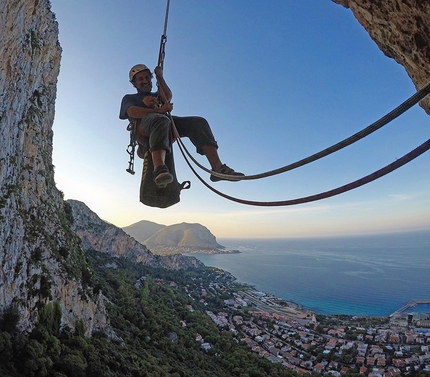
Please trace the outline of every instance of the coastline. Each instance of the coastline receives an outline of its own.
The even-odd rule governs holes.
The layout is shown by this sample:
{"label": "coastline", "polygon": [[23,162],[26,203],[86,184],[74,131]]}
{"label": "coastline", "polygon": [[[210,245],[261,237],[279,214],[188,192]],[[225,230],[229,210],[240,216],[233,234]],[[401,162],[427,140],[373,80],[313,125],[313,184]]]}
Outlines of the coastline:
{"label": "coastline", "polygon": [[294,240],[240,239],[219,240],[230,249],[238,249],[242,253],[229,255],[215,254],[210,255],[192,254],[207,266],[214,266],[232,274],[239,283],[252,287],[257,291],[267,292],[288,302],[296,303],[306,309],[322,315],[344,315],[372,317],[384,317],[390,315],[413,299],[425,299],[430,289],[430,282],[427,278],[428,272],[425,267],[430,261],[428,250],[430,243],[430,234],[420,233],[425,237],[415,237],[383,236]]}
{"label": "coastline", "polygon": [[[191,255],[192,254],[202,254],[206,255],[213,254],[238,254],[242,253],[240,251],[235,249],[231,250],[230,249],[226,250],[222,249],[196,249],[182,248],[188,250],[185,252],[181,252],[181,254],[187,255],[187,254]],[[175,249],[178,250],[178,248]]]}
{"label": "coastline", "polygon": [[[430,316],[411,315],[405,311],[394,316],[324,315],[316,314],[301,306],[256,289],[257,285],[238,282],[233,273],[218,267],[207,266],[208,270],[203,270],[202,275],[213,278],[199,279],[206,282],[197,286],[197,297],[201,303],[208,306],[206,313],[217,326],[230,329],[238,341],[243,343],[256,354],[274,363],[280,363],[285,367],[296,371],[302,374],[317,371],[322,375],[332,374],[337,375],[346,374],[350,371],[364,373],[378,371],[378,375],[401,375],[411,367],[424,367],[430,359],[427,346],[423,347],[430,335]],[[205,296],[213,297],[227,293],[230,298],[224,300],[224,306],[219,301],[212,309]],[[422,302],[430,308],[430,299],[411,301],[400,309],[414,308]]]}
{"label": "coastline", "polygon": [[161,255],[165,256],[169,255],[180,254],[187,256],[188,255],[192,255],[199,254],[203,255],[226,254],[240,254],[241,251],[234,249],[227,249],[205,248],[197,248],[170,246],[160,246],[149,249],[154,255]]}
{"label": "coastline", "polygon": [[[241,289],[233,294],[249,305],[249,312],[257,316],[261,316],[265,318],[271,317],[280,320],[288,318],[300,326],[313,326],[321,320],[330,321],[334,321],[339,324],[353,323],[357,321],[361,321],[361,323],[389,323],[394,326],[405,326],[408,322],[408,318],[417,316],[422,317],[423,314],[430,316],[430,299],[412,300],[401,307],[391,314],[387,315],[367,315],[345,314],[334,314],[320,313],[297,303],[292,301],[285,300],[270,293],[260,291],[254,286],[247,283],[238,282],[234,275],[227,271],[220,269],[224,274],[228,275],[233,282],[240,285]],[[408,311],[412,308],[416,309],[420,305],[426,310],[420,310]]]}

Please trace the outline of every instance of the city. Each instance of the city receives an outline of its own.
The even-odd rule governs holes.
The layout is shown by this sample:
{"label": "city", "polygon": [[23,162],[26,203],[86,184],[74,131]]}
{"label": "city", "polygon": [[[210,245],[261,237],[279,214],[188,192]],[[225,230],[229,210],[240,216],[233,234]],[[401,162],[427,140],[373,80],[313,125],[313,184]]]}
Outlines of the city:
{"label": "city", "polygon": [[[188,306],[188,310],[194,310],[193,306],[206,307],[206,313],[218,327],[231,331],[237,342],[243,342],[254,352],[274,363],[278,363],[301,374],[315,372],[322,375],[342,376],[350,371],[372,377],[406,375],[422,370],[430,372],[430,317],[428,313],[417,313],[412,315],[406,310],[415,305],[413,302],[388,317],[329,316],[316,314],[294,303],[288,302],[263,292],[258,292],[252,287],[236,283],[233,275],[218,269],[212,269],[216,272],[184,288],[186,292],[197,304]],[[211,310],[211,302],[214,297],[223,298],[224,307],[220,310]],[[208,352],[212,347],[200,334],[196,334],[196,341],[201,342],[201,348]]]}

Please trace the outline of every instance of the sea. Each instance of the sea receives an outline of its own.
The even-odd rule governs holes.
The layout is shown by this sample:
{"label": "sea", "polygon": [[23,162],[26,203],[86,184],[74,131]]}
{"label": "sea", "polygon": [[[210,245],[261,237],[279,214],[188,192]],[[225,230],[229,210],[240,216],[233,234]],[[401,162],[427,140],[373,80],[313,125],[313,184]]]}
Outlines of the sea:
{"label": "sea", "polygon": [[[275,239],[217,239],[228,250],[237,250],[241,253],[229,254],[191,254],[208,266],[217,267],[229,272],[236,277],[238,282],[250,284],[258,291],[269,293],[285,300],[294,302],[305,308],[320,314],[339,314],[363,316],[388,316],[412,300],[430,300],[430,230],[417,232],[377,235],[334,237]],[[430,304],[420,304],[407,312],[419,312],[430,313]]]}

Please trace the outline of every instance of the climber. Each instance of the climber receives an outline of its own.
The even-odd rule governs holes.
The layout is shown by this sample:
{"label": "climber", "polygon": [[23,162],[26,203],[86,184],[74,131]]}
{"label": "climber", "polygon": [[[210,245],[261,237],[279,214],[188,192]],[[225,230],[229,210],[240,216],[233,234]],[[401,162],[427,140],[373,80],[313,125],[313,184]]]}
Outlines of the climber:
{"label": "climber", "polygon": [[[122,98],[119,118],[138,122],[138,132],[143,138],[144,147],[151,152],[154,169],[154,180],[158,187],[164,187],[173,181],[173,177],[165,164],[166,153],[171,153],[171,121],[167,115],[174,107],[170,102],[172,94],[163,77],[162,67],[157,66],[154,71],[158,84],[158,91],[152,93],[152,81],[153,75],[147,66],[139,63],[131,68],[128,79],[137,90],[136,94],[127,94]],[[189,116],[185,117],[171,116],[180,137],[188,137],[195,146],[198,153],[206,156],[211,166],[212,171],[228,175],[243,176],[243,174],[235,171],[221,162],[217,151],[218,147],[208,123],[204,118],[196,116]],[[161,104],[157,106],[145,104],[143,100],[147,95],[158,97]],[[224,179],[211,174],[210,179],[214,182]]]}

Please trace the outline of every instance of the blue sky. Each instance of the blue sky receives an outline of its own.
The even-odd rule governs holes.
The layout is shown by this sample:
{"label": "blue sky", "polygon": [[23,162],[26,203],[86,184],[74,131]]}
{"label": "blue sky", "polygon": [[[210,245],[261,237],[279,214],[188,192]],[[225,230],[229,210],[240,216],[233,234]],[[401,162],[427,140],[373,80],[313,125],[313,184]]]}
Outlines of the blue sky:
{"label": "blue sky", "polygon": [[[415,89],[403,67],[384,55],[349,11],[329,0],[217,1],[171,0],[167,37],[164,76],[173,93],[174,115],[200,115],[208,119],[219,145],[219,153],[223,162],[248,175],[261,173],[281,167],[319,151],[357,132],[386,114],[414,93]],[[126,122],[117,118],[122,95],[135,92],[128,80],[128,71],[135,63],[143,63],[152,68],[157,64],[160,39],[163,31],[166,2],[158,0],[117,1],[51,0],[52,8],[59,23],[61,45],[63,49],[57,96],[54,126],[54,160],[57,186],[67,198],[83,201],[103,219],[121,227],[144,219],[167,225],[183,222],[204,224],[217,237],[299,237],[394,232],[430,228],[430,153],[426,153],[402,168],[378,180],[352,191],[321,201],[289,207],[252,207],[229,201],[208,190],[190,171],[176,146],[174,150],[178,180],[192,180],[192,188],[181,193],[181,202],[167,209],[150,208],[139,203],[141,161],[136,157],[136,175],[132,176],[125,171],[128,165]],[[396,160],[428,139],[429,117],[418,105],[389,125],[349,147],[323,159],[290,172],[260,180],[214,183],[214,187],[230,196],[259,201],[279,201],[311,195],[332,189],[360,178]],[[204,157],[197,154],[186,138],[185,144],[201,164],[209,166]],[[209,183],[208,174],[197,169]]]}

